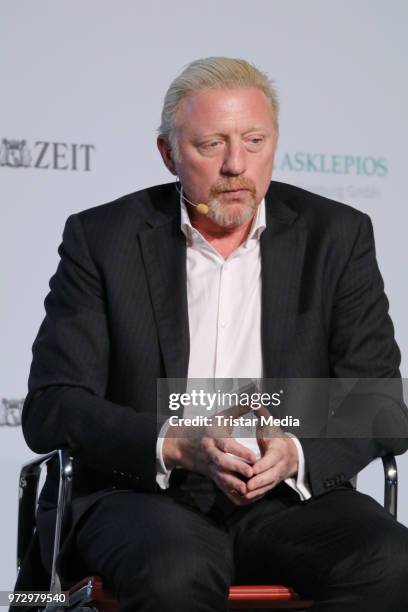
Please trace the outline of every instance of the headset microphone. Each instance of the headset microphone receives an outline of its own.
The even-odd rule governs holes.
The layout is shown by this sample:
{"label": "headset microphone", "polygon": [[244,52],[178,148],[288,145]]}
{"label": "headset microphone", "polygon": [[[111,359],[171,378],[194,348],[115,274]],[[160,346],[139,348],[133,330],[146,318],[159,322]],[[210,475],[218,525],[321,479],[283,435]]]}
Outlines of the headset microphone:
{"label": "headset microphone", "polygon": [[196,207],[197,211],[198,212],[204,215],[207,215],[209,211],[209,208],[207,204],[201,202],[199,203],[194,203],[189,200],[181,191],[178,187],[176,181],[175,185],[178,192],[183,198],[185,200],[190,204],[195,207]]}

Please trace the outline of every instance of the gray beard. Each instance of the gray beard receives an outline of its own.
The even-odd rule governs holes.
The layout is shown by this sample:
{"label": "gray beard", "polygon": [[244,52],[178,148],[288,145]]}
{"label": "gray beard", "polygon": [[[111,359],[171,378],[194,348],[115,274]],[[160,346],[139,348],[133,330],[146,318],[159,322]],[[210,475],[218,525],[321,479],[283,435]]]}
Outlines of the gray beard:
{"label": "gray beard", "polygon": [[207,204],[209,208],[208,217],[220,226],[224,227],[237,226],[244,224],[252,218],[256,212],[257,207],[255,201],[241,208],[240,212],[231,212],[228,210],[230,205],[222,205],[217,198],[212,198]]}

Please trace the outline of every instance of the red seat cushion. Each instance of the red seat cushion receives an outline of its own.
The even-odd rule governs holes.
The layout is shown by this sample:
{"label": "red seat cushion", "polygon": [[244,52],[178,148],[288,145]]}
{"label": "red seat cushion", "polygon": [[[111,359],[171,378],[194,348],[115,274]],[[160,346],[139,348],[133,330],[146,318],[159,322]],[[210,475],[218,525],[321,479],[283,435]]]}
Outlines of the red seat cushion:
{"label": "red seat cushion", "polygon": [[231,586],[229,594],[229,601],[246,600],[268,601],[281,600],[295,600],[299,599],[299,595],[291,588],[280,585],[245,585],[241,586]]}
{"label": "red seat cushion", "polygon": [[[293,609],[304,609],[312,606],[313,602],[311,601],[300,600],[299,596],[292,588],[279,585],[243,585],[241,586],[231,586],[229,594],[229,607],[231,610],[244,609],[250,610],[263,609]],[[86,590],[91,595],[89,603],[92,603],[101,612],[118,612],[118,603],[111,591],[104,587],[101,577],[96,576],[92,576],[84,579],[75,585],[70,590],[70,594],[72,595],[82,589]]]}

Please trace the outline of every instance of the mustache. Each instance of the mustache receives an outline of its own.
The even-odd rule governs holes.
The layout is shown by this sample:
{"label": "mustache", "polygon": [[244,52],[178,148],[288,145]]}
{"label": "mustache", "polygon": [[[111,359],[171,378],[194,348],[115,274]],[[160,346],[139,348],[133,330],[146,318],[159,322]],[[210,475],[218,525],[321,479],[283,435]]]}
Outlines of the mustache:
{"label": "mustache", "polygon": [[256,187],[254,182],[250,179],[242,177],[240,178],[227,178],[217,182],[210,190],[210,195],[215,196],[225,191],[228,191],[241,189],[245,189],[251,192],[254,197],[256,196]]}

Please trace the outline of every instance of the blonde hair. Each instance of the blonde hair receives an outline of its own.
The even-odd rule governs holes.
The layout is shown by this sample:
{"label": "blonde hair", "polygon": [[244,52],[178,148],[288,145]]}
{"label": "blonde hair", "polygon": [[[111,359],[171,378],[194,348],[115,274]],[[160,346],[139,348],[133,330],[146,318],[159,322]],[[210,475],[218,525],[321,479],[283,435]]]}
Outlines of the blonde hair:
{"label": "blonde hair", "polygon": [[184,69],[171,83],[165,95],[161,117],[161,123],[158,129],[159,135],[165,137],[177,156],[178,150],[176,134],[176,114],[182,100],[193,93],[207,89],[227,89],[255,87],[263,91],[271,105],[272,115],[275,128],[278,132],[278,120],[279,106],[277,94],[274,83],[267,75],[245,60],[225,57],[210,57],[196,60],[188,64]]}

